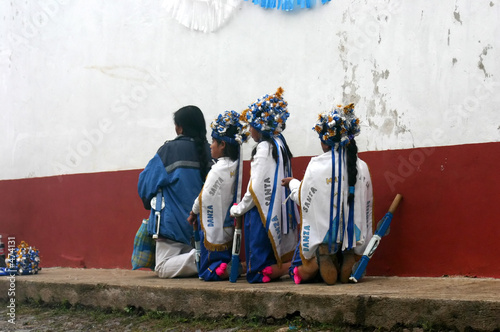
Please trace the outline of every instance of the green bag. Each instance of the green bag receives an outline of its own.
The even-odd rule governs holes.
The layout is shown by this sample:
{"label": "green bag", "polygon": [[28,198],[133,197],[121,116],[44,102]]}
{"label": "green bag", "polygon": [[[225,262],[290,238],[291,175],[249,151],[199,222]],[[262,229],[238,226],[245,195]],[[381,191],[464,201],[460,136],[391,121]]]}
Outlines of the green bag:
{"label": "green bag", "polygon": [[149,268],[154,271],[155,265],[155,249],[156,243],[148,233],[147,226],[148,220],[144,219],[141,224],[135,236],[134,242],[134,246],[131,261],[133,270],[144,268]]}

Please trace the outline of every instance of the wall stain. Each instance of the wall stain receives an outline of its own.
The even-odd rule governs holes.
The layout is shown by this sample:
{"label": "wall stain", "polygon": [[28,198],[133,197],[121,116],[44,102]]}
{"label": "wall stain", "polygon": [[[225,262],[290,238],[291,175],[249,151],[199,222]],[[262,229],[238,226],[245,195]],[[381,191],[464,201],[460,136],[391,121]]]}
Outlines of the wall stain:
{"label": "wall stain", "polygon": [[479,56],[478,67],[478,68],[484,72],[485,77],[489,77],[492,75],[487,73],[483,63],[484,57],[485,56],[488,54],[488,50],[493,48],[491,47],[493,46],[489,45],[485,47],[484,46],[483,50]]}
{"label": "wall stain", "polygon": [[356,83],[356,73],[357,65],[352,65],[352,63],[348,61],[347,56],[348,52],[347,43],[347,32],[337,34],[340,38],[339,51],[339,56],[341,61],[344,74],[344,82],[342,85],[342,103],[347,104],[352,103],[357,104],[362,97],[357,93],[358,86]]}
{"label": "wall stain", "polygon": [[452,61],[452,65],[455,65],[456,64],[458,60],[455,58],[453,58]]}
{"label": "wall stain", "polygon": [[461,24],[462,24],[461,17],[460,19],[460,14],[457,9],[457,7],[455,7],[454,16],[455,20],[459,22]]}
{"label": "wall stain", "polygon": [[97,70],[104,74],[113,78],[116,78],[142,82],[147,81],[150,76],[150,74],[147,70],[140,68],[132,66],[89,66],[84,68],[88,69]]}
{"label": "wall stain", "polygon": [[[389,136],[392,134],[402,134],[410,131],[403,125],[399,121],[399,115],[397,109],[388,109],[386,98],[386,94],[381,93],[379,87],[379,82],[382,80],[386,80],[390,75],[389,70],[378,71],[376,70],[372,70],[373,82],[373,98],[368,102],[367,119],[369,126],[379,131],[380,134]],[[376,62],[374,67],[377,68]]]}
{"label": "wall stain", "polygon": [[350,15],[348,11],[344,11],[343,15],[342,16],[342,23],[345,23],[350,22],[348,23],[354,24],[355,23],[355,19]]}

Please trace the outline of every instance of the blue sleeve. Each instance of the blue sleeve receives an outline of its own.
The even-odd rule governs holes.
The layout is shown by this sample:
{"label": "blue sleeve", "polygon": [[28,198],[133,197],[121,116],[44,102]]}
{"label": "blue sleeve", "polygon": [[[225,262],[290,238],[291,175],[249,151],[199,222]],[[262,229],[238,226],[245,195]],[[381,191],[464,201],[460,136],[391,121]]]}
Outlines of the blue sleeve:
{"label": "blue sleeve", "polygon": [[162,160],[157,153],[149,162],[146,167],[139,176],[138,187],[138,193],[142,200],[144,207],[149,210],[151,210],[150,201],[155,195],[160,187],[166,187],[169,183],[169,177],[164,166]]}

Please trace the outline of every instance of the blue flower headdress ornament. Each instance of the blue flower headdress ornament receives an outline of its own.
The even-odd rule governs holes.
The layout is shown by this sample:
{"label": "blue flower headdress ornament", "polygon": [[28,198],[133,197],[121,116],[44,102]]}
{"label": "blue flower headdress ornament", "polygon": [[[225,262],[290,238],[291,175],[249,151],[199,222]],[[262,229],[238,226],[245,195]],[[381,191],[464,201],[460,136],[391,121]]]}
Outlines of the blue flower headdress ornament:
{"label": "blue flower headdress ornament", "polygon": [[274,95],[266,95],[259,99],[241,114],[242,119],[249,123],[249,125],[256,129],[265,136],[269,137],[280,134],[284,130],[286,121],[289,116],[289,113],[287,108],[288,104],[284,99],[282,95],[284,91],[280,86]]}
{"label": "blue flower headdress ornament", "polygon": [[[360,131],[359,120],[354,113],[354,103],[345,106],[339,105],[330,111],[319,114],[318,121],[312,129],[318,133],[321,142],[331,147],[331,160],[332,164],[331,171],[331,178],[336,180],[334,181],[335,185],[331,185],[330,212],[329,220],[331,225],[328,231],[328,249],[331,250],[333,246],[337,246],[336,239],[339,237],[344,239],[342,246],[342,250],[350,250],[357,239],[356,235],[354,220],[354,203],[355,185],[350,185],[347,177],[343,176],[348,171],[347,156],[347,151],[349,144]],[[340,222],[341,218],[341,213],[344,213],[344,217],[347,222],[342,226]],[[339,228],[344,227],[343,233]]]}
{"label": "blue flower headdress ornament", "polygon": [[360,133],[359,119],[354,115],[354,105],[352,103],[346,106],[338,105],[336,109],[319,114],[318,120],[313,129],[318,133],[322,142],[330,146],[336,146],[338,143],[341,146],[345,146]]}
{"label": "blue flower headdress ornament", "polygon": [[7,270],[10,273],[22,275],[31,274],[37,274],[39,270],[39,264],[40,260],[39,255],[39,250],[34,247],[30,246],[23,240],[20,245],[9,253],[6,260]]}
{"label": "blue flower headdress ornament", "polygon": [[[218,139],[222,140],[230,144],[236,145],[241,144],[247,141],[251,133],[248,130],[248,125],[244,121],[240,121],[240,114],[232,110],[233,111],[226,111],[222,114],[212,121],[211,125],[212,133],[212,137]],[[236,133],[228,133],[228,129],[233,125],[236,129]]]}

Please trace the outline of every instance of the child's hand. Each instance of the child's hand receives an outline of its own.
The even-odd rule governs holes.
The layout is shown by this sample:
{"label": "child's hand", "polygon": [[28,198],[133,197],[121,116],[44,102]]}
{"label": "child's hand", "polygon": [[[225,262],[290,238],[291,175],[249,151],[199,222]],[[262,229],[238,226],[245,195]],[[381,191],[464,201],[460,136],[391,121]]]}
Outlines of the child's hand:
{"label": "child's hand", "polygon": [[294,179],[293,177],[285,177],[287,178],[283,178],[281,182],[281,185],[287,188],[289,188],[289,185],[290,181]]}
{"label": "child's hand", "polygon": [[191,211],[189,216],[188,216],[187,220],[191,225],[195,225],[194,224],[197,220],[197,215],[195,214]]}
{"label": "child's hand", "polygon": [[239,206],[236,204],[232,206],[230,210],[230,216],[233,217],[237,217],[241,216],[241,213],[240,215],[237,207]]}

